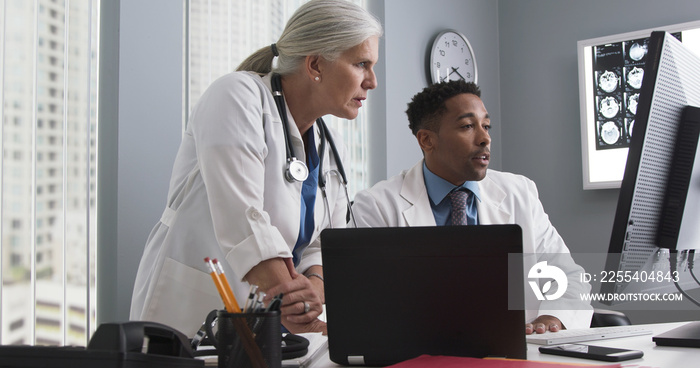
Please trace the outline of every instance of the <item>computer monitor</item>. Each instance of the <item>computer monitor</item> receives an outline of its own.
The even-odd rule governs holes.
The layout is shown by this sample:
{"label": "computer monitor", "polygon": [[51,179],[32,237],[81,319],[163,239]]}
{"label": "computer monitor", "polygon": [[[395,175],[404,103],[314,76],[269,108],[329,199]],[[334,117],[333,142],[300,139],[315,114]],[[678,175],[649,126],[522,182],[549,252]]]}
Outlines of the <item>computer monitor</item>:
{"label": "computer monitor", "polygon": [[[618,199],[606,264],[606,271],[639,276],[642,272],[649,273],[670,270],[670,250],[700,248],[698,202],[692,202],[687,199],[697,198],[700,179],[692,175],[693,162],[697,151],[697,128],[693,131],[693,118],[695,110],[686,106],[700,106],[700,57],[689,50],[674,37],[665,32],[652,32],[649,41],[647,60],[626,166]],[[628,292],[657,291],[671,291],[676,287],[671,283],[630,282],[629,278],[614,276],[612,282],[601,282],[601,292],[618,294]],[[689,194],[666,196],[669,183],[676,184],[681,176],[691,178],[685,186],[693,189]],[[666,206],[666,211],[675,211],[677,215],[669,222],[662,222],[665,204],[676,204],[681,200],[685,213],[679,217],[678,207]],[[659,229],[674,229],[686,231],[675,235],[675,240],[665,235],[659,238]],[[691,151],[690,165],[673,165],[677,160],[674,156],[683,155],[688,156]],[[681,284],[688,288],[700,287],[691,277],[690,281],[682,280]],[[684,110],[688,110],[686,124],[682,124]],[[681,132],[682,139],[677,139],[681,128],[690,132]],[[658,240],[663,239],[663,248]],[[684,239],[678,242],[680,234]],[[611,305],[617,301],[607,301]],[[686,199],[690,206],[685,206]]]}
{"label": "computer monitor", "polygon": [[[700,107],[700,58],[669,33],[658,31],[651,34],[648,45],[648,53],[628,155],[619,195],[605,269],[609,277],[601,282],[601,293],[615,296],[669,293],[700,287],[692,271],[696,255],[691,249],[700,249],[700,201],[698,195],[700,183],[697,154],[700,110],[693,107]],[[603,303],[611,305],[638,298],[609,298]]]}
{"label": "computer monitor", "polygon": [[[700,57],[689,50],[674,37],[665,32],[652,32],[649,42],[647,60],[631,142],[615,215],[606,265],[606,271],[638,275],[643,272],[656,272],[670,270],[671,250],[700,248],[700,239],[697,232],[700,222],[697,205],[687,199],[696,197],[700,180],[692,175],[693,161],[697,151],[697,128],[693,131],[695,110],[686,106],[700,106]],[[668,283],[629,282],[629,279],[615,277],[613,282],[601,282],[601,293],[616,293],[650,291],[669,291],[676,286]],[[676,185],[681,177],[688,177],[686,187],[693,188],[689,197],[686,193],[667,195],[669,183]],[[674,165],[679,155],[687,155],[692,154],[689,165]],[[693,279],[680,283],[686,288],[700,287]],[[665,217],[664,211],[676,213],[672,221],[660,221]],[[668,229],[675,229],[678,233],[673,237],[668,236]],[[677,241],[682,233],[683,241]],[[686,200],[691,206],[685,206]],[[684,232],[680,232],[682,223]]]}

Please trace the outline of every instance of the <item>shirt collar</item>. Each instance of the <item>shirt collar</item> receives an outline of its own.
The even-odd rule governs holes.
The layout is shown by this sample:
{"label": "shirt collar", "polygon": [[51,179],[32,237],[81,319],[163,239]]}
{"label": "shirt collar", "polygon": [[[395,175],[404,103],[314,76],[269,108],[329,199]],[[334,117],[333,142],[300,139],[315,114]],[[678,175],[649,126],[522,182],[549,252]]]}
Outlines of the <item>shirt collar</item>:
{"label": "shirt collar", "polygon": [[[457,187],[451,183],[435,174],[429,170],[424,161],[423,166],[423,174],[427,192],[433,204],[438,204],[453,190]],[[466,181],[458,188],[464,188],[474,193],[477,199],[481,202],[479,187],[477,181]]]}

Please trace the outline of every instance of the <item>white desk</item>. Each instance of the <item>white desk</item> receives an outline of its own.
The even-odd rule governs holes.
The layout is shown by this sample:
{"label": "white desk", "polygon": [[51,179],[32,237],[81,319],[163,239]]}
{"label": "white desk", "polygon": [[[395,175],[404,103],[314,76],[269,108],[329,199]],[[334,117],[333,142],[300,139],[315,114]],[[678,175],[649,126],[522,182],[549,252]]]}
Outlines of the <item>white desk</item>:
{"label": "white desk", "polygon": [[[640,336],[584,342],[586,344],[640,350],[644,352],[644,358],[621,362],[623,366],[646,368],[692,368],[700,366],[700,348],[687,348],[658,346],[652,341],[652,337],[676,327],[683,325],[688,322],[655,324],[645,325],[653,330],[653,334]],[[539,353],[538,349],[540,345],[527,344],[527,352],[528,360],[586,364],[612,364],[607,362],[550,355]],[[327,351],[309,368],[326,368],[339,366],[329,360]]]}

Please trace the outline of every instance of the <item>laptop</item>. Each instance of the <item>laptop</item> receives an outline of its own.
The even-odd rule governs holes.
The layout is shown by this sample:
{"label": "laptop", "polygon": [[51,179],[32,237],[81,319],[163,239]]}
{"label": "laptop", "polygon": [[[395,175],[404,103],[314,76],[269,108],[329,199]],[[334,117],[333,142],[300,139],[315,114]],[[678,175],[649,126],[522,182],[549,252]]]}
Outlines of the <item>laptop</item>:
{"label": "laptop", "polygon": [[478,225],[474,226],[326,229],[321,233],[322,255],[324,270],[327,326],[330,360],[341,365],[386,366],[427,354],[469,357],[500,357],[526,359],[525,315],[523,310],[509,310],[509,293],[516,306],[524,304],[523,262],[508,262],[508,253],[522,253],[522,231],[518,225]]}

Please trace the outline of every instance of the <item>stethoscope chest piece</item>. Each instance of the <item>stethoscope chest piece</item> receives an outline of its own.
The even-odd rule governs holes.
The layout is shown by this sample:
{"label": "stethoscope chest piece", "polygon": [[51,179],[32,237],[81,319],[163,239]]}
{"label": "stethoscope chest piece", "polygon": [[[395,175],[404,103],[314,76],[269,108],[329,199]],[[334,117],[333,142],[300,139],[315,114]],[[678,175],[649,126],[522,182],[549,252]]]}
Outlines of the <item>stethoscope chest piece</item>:
{"label": "stethoscope chest piece", "polygon": [[307,179],[309,172],[307,165],[303,162],[293,157],[287,159],[287,166],[285,172],[285,177],[287,181],[292,182],[303,182]]}

